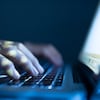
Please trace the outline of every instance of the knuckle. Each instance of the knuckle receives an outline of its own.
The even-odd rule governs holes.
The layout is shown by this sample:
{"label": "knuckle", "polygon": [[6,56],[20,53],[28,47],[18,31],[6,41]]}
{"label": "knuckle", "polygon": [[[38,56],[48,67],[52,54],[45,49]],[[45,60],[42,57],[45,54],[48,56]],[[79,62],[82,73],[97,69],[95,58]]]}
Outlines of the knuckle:
{"label": "knuckle", "polygon": [[21,56],[20,59],[20,63],[23,64],[29,63],[29,61],[27,57],[25,56]]}
{"label": "knuckle", "polygon": [[16,57],[17,56],[17,52],[16,49],[11,49],[7,51],[6,54],[8,56],[12,57]]}

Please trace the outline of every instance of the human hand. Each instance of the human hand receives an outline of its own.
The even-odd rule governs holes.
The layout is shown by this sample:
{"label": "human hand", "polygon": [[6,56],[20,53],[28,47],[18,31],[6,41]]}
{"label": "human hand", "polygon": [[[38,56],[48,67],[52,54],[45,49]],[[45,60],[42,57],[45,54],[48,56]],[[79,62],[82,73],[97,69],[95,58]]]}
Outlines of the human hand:
{"label": "human hand", "polygon": [[35,55],[40,57],[40,56],[46,59],[47,59],[56,66],[62,66],[63,64],[63,59],[61,54],[60,53],[53,45],[49,44],[35,44],[27,42],[25,43],[24,43],[27,48]]}
{"label": "human hand", "polygon": [[44,70],[39,63],[37,59],[25,46],[21,43],[9,41],[0,41],[0,69],[5,71],[6,74],[12,78],[16,80],[20,78],[20,73],[17,71],[15,66],[16,64],[23,68],[25,70],[33,76],[37,76],[40,72],[40,74],[44,72]]}

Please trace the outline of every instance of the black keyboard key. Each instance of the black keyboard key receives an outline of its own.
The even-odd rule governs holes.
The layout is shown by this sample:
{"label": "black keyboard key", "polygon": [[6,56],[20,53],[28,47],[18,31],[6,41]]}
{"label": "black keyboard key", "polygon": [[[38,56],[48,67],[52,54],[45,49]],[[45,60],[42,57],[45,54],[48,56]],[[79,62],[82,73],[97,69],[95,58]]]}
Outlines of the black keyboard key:
{"label": "black keyboard key", "polygon": [[26,73],[22,75],[19,80],[20,80],[20,82],[26,81],[24,80],[26,79],[31,76],[27,73]]}
{"label": "black keyboard key", "polygon": [[62,84],[62,80],[56,80],[55,85],[56,86],[61,86]]}
{"label": "black keyboard key", "polygon": [[55,85],[55,87],[60,86],[62,86],[62,82],[56,82]]}
{"label": "black keyboard key", "polygon": [[63,74],[59,74],[55,82],[55,86],[61,86],[63,81]]}
{"label": "black keyboard key", "polygon": [[42,81],[40,85],[47,86],[51,85],[55,77],[55,75],[50,74],[46,76]]}
{"label": "black keyboard key", "polygon": [[31,76],[27,73],[23,73],[20,78],[19,80],[10,80],[8,83],[9,86],[15,85],[16,86],[20,84],[24,84],[25,81],[27,81],[27,79]]}
{"label": "black keyboard key", "polygon": [[11,79],[6,75],[0,75],[0,84],[4,84],[6,83]]}
{"label": "black keyboard key", "polygon": [[63,74],[59,74],[57,78],[58,79],[63,79]]}
{"label": "black keyboard key", "polygon": [[20,80],[10,80],[8,83],[9,86],[16,85],[18,85],[20,82]]}

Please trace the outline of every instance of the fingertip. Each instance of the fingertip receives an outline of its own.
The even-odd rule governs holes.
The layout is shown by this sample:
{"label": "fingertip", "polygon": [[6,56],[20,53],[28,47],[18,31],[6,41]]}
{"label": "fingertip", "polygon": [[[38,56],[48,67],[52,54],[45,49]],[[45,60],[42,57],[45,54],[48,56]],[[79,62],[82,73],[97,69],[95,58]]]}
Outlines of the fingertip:
{"label": "fingertip", "polygon": [[15,77],[14,77],[16,80],[20,79],[21,76],[20,75],[18,72],[18,71],[15,70]]}
{"label": "fingertip", "polygon": [[27,67],[27,71],[33,76],[38,76],[39,72],[38,71],[32,64],[31,62],[29,67]]}
{"label": "fingertip", "polygon": [[15,69],[11,68],[5,71],[7,72],[5,73],[9,74],[7,75],[16,80],[18,80],[20,77],[20,75]]}
{"label": "fingertip", "polygon": [[38,76],[39,74],[39,73],[36,69],[32,69],[31,72],[32,76]]}
{"label": "fingertip", "polygon": [[44,73],[44,68],[40,65],[39,69],[40,68],[39,70],[40,74]]}

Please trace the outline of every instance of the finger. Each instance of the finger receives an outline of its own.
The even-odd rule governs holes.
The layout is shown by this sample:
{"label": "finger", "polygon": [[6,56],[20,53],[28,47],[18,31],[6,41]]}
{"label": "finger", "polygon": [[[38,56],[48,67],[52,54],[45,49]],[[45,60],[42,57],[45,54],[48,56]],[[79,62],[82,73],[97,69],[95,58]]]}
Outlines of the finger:
{"label": "finger", "polygon": [[33,53],[38,56],[40,56],[44,57],[50,61],[52,62],[50,63],[52,63],[56,66],[62,66],[63,64],[63,59],[61,55],[57,49],[53,46],[52,45],[40,44],[32,44],[27,42],[26,44],[25,42],[25,46]]}
{"label": "finger", "polygon": [[55,48],[51,45],[47,46],[44,50],[43,48],[43,54],[45,57],[46,58],[50,60],[54,65],[58,66],[62,66],[63,62],[62,56],[60,54],[56,49],[57,48]]}
{"label": "finger", "polygon": [[39,72],[37,70],[32,64],[31,62],[21,51],[16,48],[18,47],[9,47],[5,49],[4,47],[3,50],[1,53],[5,56],[9,58],[9,59],[15,63],[16,63],[22,67],[32,75],[35,76],[37,76]]}
{"label": "finger", "polygon": [[8,75],[9,76],[14,79],[16,79],[16,80],[20,78],[20,75],[15,68],[13,63],[5,57],[4,56],[0,54],[0,65],[1,69],[3,69]]}
{"label": "finger", "polygon": [[22,44],[20,43],[19,42],[18,47],[28,58],[29,59],[30,59],[32,63],[39,72],[40,74],[44,72],[44,69],[43,68],[39,63],[36,57]]}

